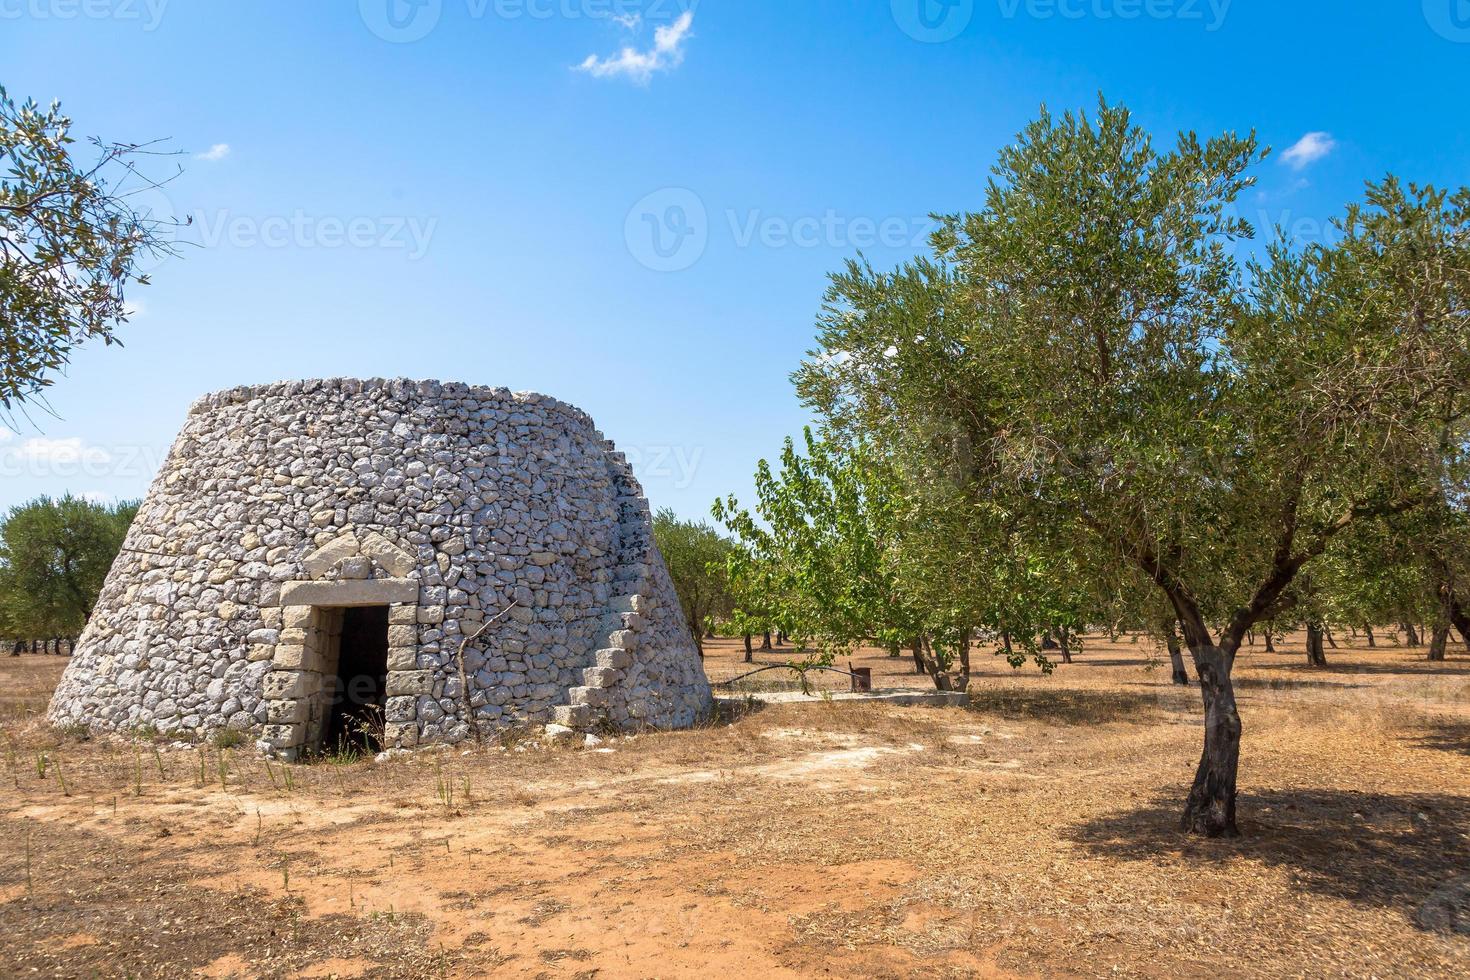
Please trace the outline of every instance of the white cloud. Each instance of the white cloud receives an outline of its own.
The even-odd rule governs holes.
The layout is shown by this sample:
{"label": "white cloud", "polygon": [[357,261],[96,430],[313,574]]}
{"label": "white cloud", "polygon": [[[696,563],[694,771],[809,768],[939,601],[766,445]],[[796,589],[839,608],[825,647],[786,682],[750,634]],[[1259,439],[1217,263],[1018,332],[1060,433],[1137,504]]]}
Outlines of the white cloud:
{"label": "white cloud", "polygon": [[86,445],[80,437],[56,438],[33,437],[24,441],[6,453],[13,459],[35,464],[43,465],[88,463],[93,464],[106,463],[111,457],[110,453],[99,447]]}
{"label": "white cloud", "polygon": [[15,433],[4,426],[0,426],[0,443],[7,442],[11,440],[15,437]]}
{"label": "white cloud", "polygon": [[196,155],[195,159],[210,162],[217,162],[222,160],[230,154],[231,148],[229,144],[225,143],[216,143],[207,151]]}
{"label": "white cloud", "polygon": [[1282,154],[1282,161],[1294,169],[1299,171],[1330,154],[1336,147],[1336,143],[1329,132],[1315,131],[1306,134]]}
{"label": "white cloud", "polygon": [[678,66],[684,59],[684,44],[691,35],[693,11],[687,11],[671,24],[655,29],[653,47],[642,51],[626,46],[616,55],[603,58],[591,55],[574,68],[598,78],[625,77],[640,85],[647,84],[655,72],[669,70]]}
{"label": "white cloud", "polygon": [[612,20],[627,30],[635,30],[642,24],[642,15],[639,13],[635,13],[616,14],[612,15]]}

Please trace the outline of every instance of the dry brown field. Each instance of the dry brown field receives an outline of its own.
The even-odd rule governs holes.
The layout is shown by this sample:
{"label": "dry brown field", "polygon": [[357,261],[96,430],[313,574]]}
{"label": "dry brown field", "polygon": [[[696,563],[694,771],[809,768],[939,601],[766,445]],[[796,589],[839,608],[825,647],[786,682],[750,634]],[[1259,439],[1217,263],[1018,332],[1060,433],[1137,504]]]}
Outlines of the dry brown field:
{"label": "dry brown field", "polygon": [[[678,977],[1467,976],[1470,938],[1422,928],[1415,915],[1470,881],[1470,660],[1460,646],[1446,664],[1425,663],[1422,648],[1329,649],[1329,667],[1310,669],[1297,636],[1272,655],[1247,647],[1236,669],[1244,725],[1240,840],[1204,841],[1179,835],[1174,824],[1201,742],[1197,693],[1170,685],[1167,661],[1149,642],[1089,640],[1075,662],[1046,677],[984,658],[968,709],[838,702],[742,707],[695,731],[613,738],[594,748],[546,748],[529,742],[425,752],[396,760],[270,765],[239,748],[86,738],[50,730],[38,718],[65,661],[46,657],[0,658],[0,937],[0,975],[23,977]],[[863,650],[852,663],[873,668],[879,687],[923,685],[907,661]],[[707,670],[718,681],[742,671],[738,641],[711,642]]]}

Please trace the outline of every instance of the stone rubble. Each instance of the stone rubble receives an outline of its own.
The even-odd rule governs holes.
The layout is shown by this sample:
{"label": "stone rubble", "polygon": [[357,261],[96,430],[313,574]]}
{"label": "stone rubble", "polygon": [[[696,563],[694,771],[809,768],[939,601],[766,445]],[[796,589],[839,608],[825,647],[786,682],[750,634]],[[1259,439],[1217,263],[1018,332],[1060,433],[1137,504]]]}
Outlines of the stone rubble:
{"label": "stone rubble", "polygon": [[[481,733],[548,722],[570,731],[691,726],[711,709],[710,690],[662,559],[652,541],[650,509],[629,466],[583,412],[546,396],[434,381],[330,379],[236,388],[197,401],[140,511],[49,709],[51,721],[106,730],[210,733],[227,728],[256,736],[262,748],[293,755],[321,736],[323,691],[331,681],[332,608],[376,604],[390,606],[385,749],[460,742],[473,736],[467,701]],[[462,671],[457,657],[462,641],[493,619],[485,634],[466,646]]]}

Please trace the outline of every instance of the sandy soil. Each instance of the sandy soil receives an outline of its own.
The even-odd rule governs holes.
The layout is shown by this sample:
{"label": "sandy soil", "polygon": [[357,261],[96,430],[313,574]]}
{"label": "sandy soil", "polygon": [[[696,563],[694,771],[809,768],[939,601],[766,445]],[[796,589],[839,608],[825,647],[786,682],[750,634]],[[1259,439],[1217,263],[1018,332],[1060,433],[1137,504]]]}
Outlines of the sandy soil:
{"label": "sandy soil", "polygon": [[[14,976],[339,976],[674,977],[694,975],[924,977],[1097,976],[1461,976],[1470,970],[1470,939],[1418,927],[1415,912],[1437,890],[1470,877],[1470,658],[1428,665],[1419,649],[1329,650],[1330,667],[1309,670],[1298,638],[1274,657],[1249,648],[1237,669],[1245,726],[1240,841],[1202,842],[1175,832],[1176,813],[1199,753],[1198,695],[1174,686],[1150,643],[1094,641],[1050,678],[986,659],[969,710],[829,702],[738,710],[697,731],[613,739],[593,749],[546,749],[522,742],[373,762],[267,765],[241,748],[117,742],[50,731],[36,719],[63,664],[57,657],[0,658],[0,734],[7,748],[0,797],[0,974]],[[852,663],[874,667],[878,687],[919,683],[907,662],[864,650]],[[737,641],[714,641],[707,665],[718,680],[742,671]]]}

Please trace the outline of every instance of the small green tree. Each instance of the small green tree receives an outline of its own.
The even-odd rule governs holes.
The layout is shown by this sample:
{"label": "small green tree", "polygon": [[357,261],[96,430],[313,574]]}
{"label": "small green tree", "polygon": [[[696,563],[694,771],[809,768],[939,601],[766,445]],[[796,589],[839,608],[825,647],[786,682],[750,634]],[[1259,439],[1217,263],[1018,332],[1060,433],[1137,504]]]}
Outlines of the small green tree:
{"label": "small green tree", "polygon": [[147,285],[148,277],[139,270],[140,259],[172,251],[165,234],[172,221],[135,208],[136,192],[158,185],[138,173],[137,158],[152,152],[148,146],[91,141],[99,158],[90,165],[79,165],[72,154],[71,122],[54,103],[44,110],[31,100],[17,105],[0,86],[0,270],[0,410],[8,411],[37,396],[52,383],[52,375],[66,364],[73,348],[92,339],[115,344],[115,329],[129,318],[125,292],[131,285]]}
{"label": "small green tree", "polygon": [[123,503],[111,507],[68,496],[57,499],[42,497],[11,509],[0,529],[0,612],[13,634],[38,638],[78,635],[91,615],[106,576],[123,543],[137,509],[137,503]]}
{"label": "small green tree", "polygon": [[733,544],[706,523],[680,520],[672,509],[664,508],[655,513],[653,526],[655,542],[663,556],[696,645],[703,653],[703,638],[713,618],[728,614],[734,606],[726,578],[726,563]]}
{"label": "small green tree", "polygon": [[904,599],[893,562],[896,528],[893,494],[882,482],[881,468],[862,446],[847,449],[819,439],[808,429],[804,434],[805,456],[798,452],[794,440],[786,439],[777,470],[761,459],[755,477],[756,513],[743,509],[734,496],[714,502],[713,512],[740,543],[729,564],[738,593],[762,603],[779,629],[814,642],[824,653],[835,655],[873,637],[888,645],[918,636],[924,628],[913,606]]}

